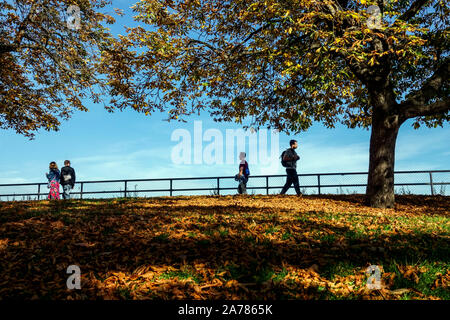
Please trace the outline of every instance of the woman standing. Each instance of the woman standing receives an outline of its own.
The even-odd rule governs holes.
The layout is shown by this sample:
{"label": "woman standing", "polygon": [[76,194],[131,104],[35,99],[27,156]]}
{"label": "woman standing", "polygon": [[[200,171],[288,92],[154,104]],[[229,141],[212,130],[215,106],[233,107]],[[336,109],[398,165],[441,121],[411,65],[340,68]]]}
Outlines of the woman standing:
{"label": "woman standing", "polygon": [[55,162],[51,162],[49,166],[49,173],[45,173],[48,180],[48,186],[50,189],[48,197],[49,201],[51,199],[60,199],[59,188],[60,172]]}

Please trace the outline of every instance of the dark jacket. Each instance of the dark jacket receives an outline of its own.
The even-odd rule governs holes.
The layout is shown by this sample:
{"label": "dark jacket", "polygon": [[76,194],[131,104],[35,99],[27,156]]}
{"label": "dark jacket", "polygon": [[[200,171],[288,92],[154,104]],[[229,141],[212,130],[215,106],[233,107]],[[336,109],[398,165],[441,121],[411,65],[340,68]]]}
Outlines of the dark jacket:
{"label": "dark jacket", "polygon": [[60,184],[63,185],[71,185],[73,189],[76,180],[75,179],[75,172],[73,168],[69,166],[65,166],[61,168]]}
{"label": "dark jacket", "polygon": [[48,173],[46,175],[49,182],[53,181],[57,181],[57,183],[60,179],[60,171],[57,169],[50,169]]}
{"label": "dark jacket", "polygon": [[249,167],[247,161],[243,162],[245,163],[240,163],[239,168],[240,171],[241,167],[243,167],[243,174],[247,180],[249,176],[248,172],[249,174]]}
{"label": "dark jacket", "polygon": [[295,169],[297,168],[297,164],[296,163],[300,158],[296,152],[293,148],[290,148],[286,150],[285,156],[289,158],[289,159],[290,160],[286,161],[288,166],[287,165],[286,169]]}

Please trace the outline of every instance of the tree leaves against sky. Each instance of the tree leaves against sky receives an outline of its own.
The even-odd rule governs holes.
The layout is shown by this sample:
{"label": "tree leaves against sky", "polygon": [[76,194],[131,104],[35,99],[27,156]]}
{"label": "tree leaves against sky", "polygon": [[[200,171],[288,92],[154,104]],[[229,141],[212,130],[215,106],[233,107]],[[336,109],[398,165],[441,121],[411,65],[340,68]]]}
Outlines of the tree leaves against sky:
{"label": "tree leaves against sky", "polygon": [[[13,130],[28,137],[33,138],[36,130],[43,128],[47,130],[58,130],[61,120],[68,119],[75,110],[86,111],[86,100],[99,103],[101,94],[105,94],[105,83],[97,70],[101,48],[109,47],[112,37],[105,25],[114,22],[114,17],[100,12],[111,1],[101,0],[86,0],[70,1],[42,0],[36,1],[26,0],[0,1],[0,2],[0,128]],[[80,9],[80,20],[81,28],[75,29],[68,28],[69,14],[67,10],[70,5],[77,5]]]}
{"label": "tree leaves against sky", "polygon": [[[314,121],[319,121],[331,128],[339,121],[352,128],[358,126],[368,128],[371,124],[372,109],[377,102],[379,92],[385,97],[393,96],[387,113],[398,115],[402,122],[409,118],[415,118],[414,126],[438,126],[449,120],[448,3],[440,0],[392,1],[309,0],[295,1],[266,0],[262,1],[237,0],[231,1],[195,0],[140,0],[134,7],[136,18],[143,25],[128,29],[128,34],[122,37],[115,50],[103,54],[104,64],[113,89],[114,105],[120,109],[130,105],[147,114],[157,110],[167,111],[170,119],[184,120],[186,115],[208,109],[216,120],[242,122],[248,115],[251,126],[269,125],[288,132],[296,132],[307,129]],[[383,14],[380,26],[368,27],[368,7],[377,4]],[[426,82],[434,75],[433,84]]]}

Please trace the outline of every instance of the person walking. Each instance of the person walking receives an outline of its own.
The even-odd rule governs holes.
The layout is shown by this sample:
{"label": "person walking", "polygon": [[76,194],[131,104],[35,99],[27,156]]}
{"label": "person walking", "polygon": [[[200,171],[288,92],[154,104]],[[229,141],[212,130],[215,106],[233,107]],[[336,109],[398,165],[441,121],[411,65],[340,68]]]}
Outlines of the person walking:
{"label": "person walking", "polygon": [[297,166],[297,162],[300,158],[295,150],[298,146],[297,140],[290,140],[290,148],[284,151],[281,156],[282,160],[281,161],[282,165],[286,168],[287,177],[285,185],[282,189],[280,194],[284,195],[293,183],[297,196],[302,196],[302,194],[300,191],[298,175],[296,170]]}
{"label": "person walking", "polygon": [[246,152],[241,152],[239,158],[240,156],[239,173],[235,176],[235,180],[239,182],[238,189],[238,193],[241,194],[247,194],[246,185],[248,181],[249,175],[250,173],[248,164],[246,160],[245,161],[246,156]]}
{"label": "person walking", "polygon": [[49,200],[54,199],[60,200],[59,186],[60,176],[60,172],[56,163],[57,162],[51,162],[49,165],[49,173],[45,173],[48,180],[48,184],[49,192],[48,198]]}
{"label": "person walking", "polygon": [[64,166],[61,170],[61,173],[60,182],[63,188],[63,199],[70,199],[70,193],[73,188],[74,188],[75,182],[75,171],[71,166],[71,164],[69,160],[65,160],[64,162]]}

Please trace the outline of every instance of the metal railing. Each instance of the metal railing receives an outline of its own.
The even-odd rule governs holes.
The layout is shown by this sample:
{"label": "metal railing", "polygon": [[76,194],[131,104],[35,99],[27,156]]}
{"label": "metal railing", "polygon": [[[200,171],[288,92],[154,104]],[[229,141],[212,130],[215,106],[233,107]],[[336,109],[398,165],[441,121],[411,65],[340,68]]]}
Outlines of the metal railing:
{"label": "metal railing", "polygon": [[[86,195],[117,194],[121,197],[130,197],[132,193],[136,196],[143,193],[166,193],[170,196],[173,196],[174,192],[207,191],[220,195],[222,191],[237,190],[237,184],[234,180],[234,176],[220,176],[218,177],[165,178],[142,179],[107,180],[97,181],[80,181],[75,183],[79,186],[79,192],[71,192],[72,195],[78,195],[81,200]],[[303,190],[312,188],[317,190],[317,194],[321,194],[324,189],[349,187],[366,188],[367,172],[346,172],[344,173],[317,173],[299,174],[300,186]],[[426,177],[422,179],[422,182],[403,182],[395,183],[394,187],[425,186],[430,188],[430,194],[434,195],[438,193],[434,187],[441,186],[441,191],[446,185],[450,185],[450,170],[428,170],[426,171],[395,171],[395,180],[399,180],[397,176],[407,175],[409,177],[420,174]],[[284,182],[280,185],[274,185],[268,180],[273,179],[285,179],[286,175],[258,175],[254,176],[250,176],[247,186],[247,190],[261,190],[267,195],[271,189],[282,189]],[[47,192],[43,192],[41,186],[46,186],[48,183],[23,183],[21,184],[0,184],[0,189],[6,187],[12,187],[16,188],[30,186],[37,186],[37,192],[0,194],[0,201],[5,197],[28,197],[28,200],[34,200],[29,197],[34,197],[39,201],[42,197],[46,198]],[[174,183],[184,181],[204,181],[209,180],[215,182],[213,186],[205,187],[183,188],[175,188]],[[151,183],[162,182],[166,182],[169,187],[152,189],[130,189],[130,183],[147,182]],[[123,189],[118,190],[86,190],[86,187],[93,184],[104,184],[109,185],[118,183],[123,185]],[[327,178],[334,177],[346,177],[352,177],[360,176],[359,183],[324,183]],[[438,174],[448,174],[448,180],[439,182],[432,178]],[[232,181],[234,186],[224,186],[220,183],[227,180]],[[258,179],[260,186],[254,184]]]}

